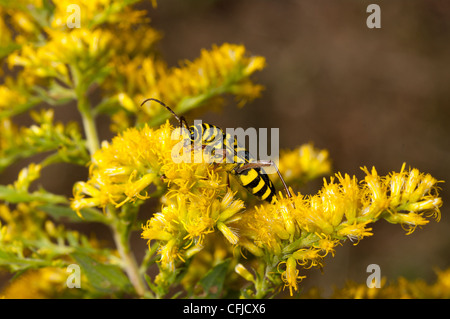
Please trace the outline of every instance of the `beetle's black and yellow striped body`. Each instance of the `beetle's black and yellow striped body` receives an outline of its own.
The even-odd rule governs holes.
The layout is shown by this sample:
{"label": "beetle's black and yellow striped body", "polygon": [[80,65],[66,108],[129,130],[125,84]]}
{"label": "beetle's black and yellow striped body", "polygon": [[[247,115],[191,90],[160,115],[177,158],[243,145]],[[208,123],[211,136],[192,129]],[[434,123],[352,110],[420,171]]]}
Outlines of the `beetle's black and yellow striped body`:
{"label": "beetle's black and yellow striped body", "polygon": [[[152,100],[157,102],[168,109],[177,119],[182,126],[183,120],[189,132],[190,142],[193,146],[200,145],[208,154],[212,154],[214,159],[219,163],[224,163],[231,174],[235,176],[239,183],[251,193],[257,197],[270,203],[275,199],[276,192],[273,184],[268,175],[261,171],[264,166],[270,166],[275,164],[271,161],[267,162],[258,161],[250,155],[250,153],[244,148],[239,146],[236,138],[227,134],[217,126],[205,123],[197,124],[188,127],[184,117],[178,117],[170,108],[160,101],[152,98],[144,101]],[[277,168],[277,172],[282,182],[289,197],[292,197],[281,175]],[[215,153],[216,150],[221,150],[221,153]]]}
{"label": "beetle's black and yellow striped body", "polygon": [[274,199],[275,193],[275,187],[267,174],[261,172],[261,168],[251,168],[240,171],[246,163],[253,163],[257,162],[245,148],[239,146],[237,140],[224,132],[217,126],[205,123],[199,125],[193,125],[188,128],[191,135],[191,143],[201,143],[204,147],[214,149],[223,149],[227,153],[216,154],[217,161],[225,163],[230,168],[229,172],[236,177],[240,184],[252,194],[261,199],[270,202]]}
{"label": "beetle's black and yellow striped body", "polygon": [[261,199],[270,202],[274,199],[275,193],[275,189],[272,182],[269,178],[267,174],[263,174],[260,172],[261,168],[252,168],[242,172],[236,175],[243,187],[244,187],[251,193]]}

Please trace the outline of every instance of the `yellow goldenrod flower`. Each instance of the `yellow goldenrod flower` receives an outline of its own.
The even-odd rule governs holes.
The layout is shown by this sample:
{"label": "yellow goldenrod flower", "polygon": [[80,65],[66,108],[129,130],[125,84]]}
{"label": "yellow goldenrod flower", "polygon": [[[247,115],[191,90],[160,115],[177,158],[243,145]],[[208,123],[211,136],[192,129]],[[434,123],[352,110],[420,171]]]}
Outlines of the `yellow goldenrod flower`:
{"label": "yellow goldenrod flower", "polygon": [[281,254],[282,241],[289,238],[289,232],[285,229],[285,225],[282,217],[276,209],[272,206],[267,205],[263,205],[259,207],[255,207],[255,209],[246,211],[237,225],[240,233],[250,240],[256,246],[276,255]]}
{"label": "yellow goldenrod flower", "polygon": [[368,229],[367,224],[371,222],[371,220],[367,220],[369,221],[361,222],[357,223],[356,220],[353,224],[351,223],[345,223],[337,232],[338,236],[347,237],[348,237],[350,241],[354,242],[354,245],[358,244],[360,240],[364,238],[364,237],[373,236],[372,229],[373,228],[369,228]]}
{"label": "yellow goldenrod flower", "polygon": [[14,26],[18,26],[21,31],[27,33],[34,33],[38,31],[38,29],[36,25],[30,17],[29,15],[23,12],[19,11],[12,13],[12,17],[11,22],[12,22]]}
{"label": "yellow goldenrod flower", "polygon": [[[235,95],[241,105],[259,96],[262,89],[261,85],[253,84],[249,76],[265,66],[265,59],[259,56],[248,56],[244,46],[225,43],[220,46],[215,46],[210,50],[202,50],[200,57],[192,62],[186,61],[178,68],[167,69],[160,63],[148,62],[146,67],[150,67],[150,74],[155,74],[159,81],[154,85],[146,85],[136,97],[140,103],[146,96],[154,96],[164,101],[167,105],[171,105],[177,114],[181,114],[220,94],[231,93]],[[161,120],[169,118],[171,114],[157,106],[159,111],[155,114],[155,110],[147,106],[142,109],[150,118],[151,125],[159,124]],[[135,77],[145,76],[143,67]],[[149,82],[155,82],[155,77],[150,77]]]}
{"label": "yellow goldenrod flower", "polygon": [[[170,163],[171,148],[177,142],[171,140],[172,127],[168,123],[155,131],[146,126],[142,130],[130,129],[113,139],[112,144],[104,143],[101,149],[94,154],[90,170],[90,179],[85,183],[77,183],[74,188],[74,200],[71,207],[78,210],[83,207],[83,199],[85,195],[93,197],[104,209],[109,202],[115,206],[120,206],[127,202],[131,202],[148,197],[145,190],[151,184],[161,185],[164,163]],[[92,204],[85,201],[86,205]]]}
{"label": "yellow goldenrod flower", "polygon": [[66,287],[67,274],[63,268],[46,267],[36,270],[29,270],[11,283],[2,291],[0,297],[11,299],[40,299],[57,298],[64,292],[68,292],[67,285]]}
{"label": "yellow goldenrod flower", "polygon": [[140,199],[144,200],[149,197],[147,189],[152,184],[160,187],[165,181],[167,189],[165,204],[160,212],[154,215],[143,228],[142,237],[149,241],[156,240],[160,241],[161,264],[167,268],[174,268],[177,260],[183,261],[189,248],[191,253],[198,250],[203,246],[205,237],[216,230],[222,233],[232,245],[237,245],[239,238],[237,231],[228,224],[239,221],[239,214],[245,207],[243,201],[235,199],[233,194],[222,179],[223,175],[208,163],[176,163],[173,159],[172,149],[178,141],[172,139],[173,127],[168,123],[157,129],[151,129],[147,126],[141,129],[129,129],[114,138],[111,143],[104,143],[101,149],[94,154],[90,170],[89,181],[77,183],[74,188],[74,198],[71,203],[71,207],[78,212],[83,208],[98,206],[104,209],[110,204],[118,208]]}
{"label": "yellow goldenrod flower", "polygon": [[14,187],[18,190],[27,190],[32,182],[40,177],[41,165],[37,165],[33,163],[32,163],[27,167],[22,169],[19,173],[18,178],[14,183]]}
{"label": "yellow goldenrod flower", "polygon": [[218,230],[220,231],[231,244],[236,245],[238,242],[239,238],[236,232],[237,231],[234,231],[229,227],[225,224],[221,222],[218,222],[217,225]]}
{"label": "yellow goldenrod flower", "polygon": [[346,173],[343,177],[341,173],[337,173],[336,176],[339,182],[339,190],[342,195],[342,200],[346,203],[344,204],[345,208],[344,214],[348,223],[352,223],[358,214],[362,207],[361,199],[363,195],[361,189],[355,176],[351,177]]}
{"label": "yellow goldenrod flower", "polygon": [[[309,196],[294,193],[291,198],[285,198],[281,195],[271,204],[265,204],[246,211],[236,225],[241,236],[240,241],[242,247],[261,255],[256,246],[267,256],[276,255],[283,262],[289,261],[292,266],[293,260],[305,268],[322,266],[322,258],[329,254],[334,255],[336,245],[347,238],[356,244],[365,237],[372,235],[372,229],[368,225],[382,218],[392,223],[398,223],[405,227],[408,235],[418,226],[422,226],[429,222],[426,217],[435,217],[438,221],[440,215],[439,208],[443,201],[437,196],[436,187],[437,180],[414,169],[406,172],[403,167],[400,173],[392,173],[386,177],[379,176],[374,167],[371,172],[364,168],[367,177],[359,184],[356,178],[338,173],[335,178],[331,178],[329,182],[325,180],[322,188],[317,194]],[[283,272],[282,276],[287,286],[296,291],[295,276],[291,266],[292,272]]]}
{"label": "yellow goldenrod flower", "polygon": [[[169,205],[164,206],[161,212],[154,215],[143,228],[142,237],[150,242],[155,239],[167,244],[163,245],[166,256],[161,259],[161,263],[169,267],[174,267],[174,261],[178,259],[182,260],[188,251],[197,252],[203,248],[205,237],[216,229],[221,232],[230,243],[234,245],[238,243],[238,235],[226,224],[232,221],[236,221],[236,214],[243,209],[242,202],[232,200],[232,194],[229,190],[221,201],[213,198],[208,201],[198,203],[198,199],[195,195],[183,194],[178,194],[175,201],[171,201]],[[171,255],[167,255],[167,246],[170,241],[171,247],[176,254]],[[197,248],[192,250],[192,245]],[[166,261],[171,261],[166,265]]]}
{"label": "yellow goldenrod flower", "polygon": [[320,249],[310,247],[312,248],[306,249],[300,249],[296,251],[292,254],[292,258],[293,258],[298,261],[299,265],[306,269],[313,267],[321,267],[322,265],[322,261],[323,257]]}
{"label": "yellow goldenrod flower", "polygon": [[[8,57],[9,67],[20,66],[24,67],[26,72],[38,77],[53,77],[57,78],[68,86],[76,86],[89,84],[96,79],[97,74],[102,74],[107,66],[111,52],[108,47],[113,35],[108,31],[99,29],[92,31],[85,29],[76,29],[71,31],[47,30],[50,40],[44,45],[35,47],[31,44],[27,44],[22,46],[20,51],[15,52]],[[73,72],[71,79],[69,72]],[[67,67],[71,67],[70,71]]]}
{"label": "yellow goldenrod flower", "polygon": [[281,151],[279,160],[277,165],[286,183],[290,184],[295,182],[303,184],[320,176],[326,175],[331,172],[331,162],[329,158],[329,154],[327,150],[321,150],[314,147],[312,143],[301,145],[301,146],[290,151],[285,150]]}
{"label": "yellow goldenrod flower", "polygon": [[366,167],[361,169],[366,173],[365,180],[365,184],[368,194],[369,202],[365,204],[366,208],[367,209],[363,211],[363,215],[373,216],[376,219],[377,215],[385,210],[389,207],[388,192],[388,186],[382,178],[378,174],[374,166],[370,173]]}
{"label": "yellow goldenrod flower", "polygon": [[249,272],[245,267],[245,266],[240,263],[236,265],[234,270],[237,273],[246,280],[255,283],[255,280],[254,275]]}
{"label": "yellow goldenrod flower", "polygon": [[299,271],[297,268],[297,262],[295,258],[291,257],[289,257],[285,263],[286,264],[286,268],[283,272],[281,276],[281,277],[285,284],[285,287],[289,287],[291,297],[293,294],[293,290],[297,291],[298,287],[298,281],[303,279],[307,277],[305,276],[299,276]]}
{"label": "yellow goldenrod flower", "polygon": [[[5,204],[0,204],[0,217],[5,223],[2,230],[3,234],[3,240],[8,242],[13,240],[18,236],[31,240],[42,237],[43,232],[42,227],[45,217],[44,213],[36,208],[39,205],[36,203],[20,203],[13,209]],[[22,249],[18,247],[17,249]]]}
{"label": "yellow goldenrod flower", "polygon": [[0,42],[2,46],[6,47],[7,45],[12,43],[12,36],[10,28],[6,25],[4,16],[6,15],[3,9],[0,8]]}
{"label": "yellow goldenrod flower", "polygon": [[420,214],[414,213],[415,212],[412,212],[408,213],[396,213],[385,218],[388,222],[396,224],[401,224],[404,229],[406,230],[408,235],[412,233],[416,228],[417,226],[421,226],[426,225],[429,221]]}
{"label": "yellow goldenrod flower", "polygon": [[[66,27],[69,15],[78,12],[80,13],[79,20],[81,28],[93,28],[98,25],[107,22],[122,27],[130,27],[128,26],[148,21],[144,17],[145,11],[133,10],[126,1],[108,0],[96,0],[92,1],[86,0],[79,0],[75,2],[70,0],[62,0],[55,3],[55,9],[51,25],[55,29],[61,29]],[[73,7],[74,3],[78,7]]]}

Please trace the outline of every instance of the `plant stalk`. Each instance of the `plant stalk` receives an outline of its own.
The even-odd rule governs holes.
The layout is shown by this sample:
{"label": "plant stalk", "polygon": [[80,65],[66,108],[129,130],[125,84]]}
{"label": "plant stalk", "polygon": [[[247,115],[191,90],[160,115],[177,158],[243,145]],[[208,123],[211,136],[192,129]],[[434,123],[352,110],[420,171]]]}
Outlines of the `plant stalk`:
{"label": "plant stalk", "polygon": [[125,271],[137,294],[141,297],[148,291],[142,278],[140,275],[138,266],[134,256],[130,250],[129,247],[128,237],[123,235],[115,225],[111,225],[111,226],[115,243],[120,256],[123,262]]}
{"label": "plant stalk", "polygon": [[94,117],[88,100],[84,94],[78,94],[78,108],[82,117],[83,126],[86,135],[87,145],[89,152],[91,156],[99,149],[99,140],[95,123]]}

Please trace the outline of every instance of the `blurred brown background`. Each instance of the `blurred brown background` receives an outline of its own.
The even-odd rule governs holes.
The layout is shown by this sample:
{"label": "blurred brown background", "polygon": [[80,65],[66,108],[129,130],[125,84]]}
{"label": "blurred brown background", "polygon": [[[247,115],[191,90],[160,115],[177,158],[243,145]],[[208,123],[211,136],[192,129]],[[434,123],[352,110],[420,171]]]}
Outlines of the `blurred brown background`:
{"label": "blurred brown background", "polygon": [[[333,162],[334,170],[362,177],[361,166],[375,166],[380,174],[399,171],[403,162],[448,183],[450,179],[450,127],[450,2],[443,0],[406,0],[386,1],[364,0],[281,1],[257,0],[160,0],[156,10],[150,9],[151,24],[165,35],[159,47],[169,64],[175,66],[181,60],[198,58],[201,49],[226,42],[244,44],[251,53],[267,58],[267,67],[255,75],[255,81],[266,86],[262,97],[240,109],[231,100],[220,114],[209,112],[202,116],[203,120],[224,127],[280,128],[280,148],[292,148],[312,140],[317,147],[328,149]],[[391,282],[399,276],[435,280],[434,270],[450,267],[449,195],[447,183],[443,183],[441,192],[444,201],[441,223],[432,222],[407,237],[400,226],[381,222],[374,225],[374,236],[364,239],[355,247],[349,242],[338,248],[335,257],[327,257],[323,274],[318,270],[308,271],[302,287],[319,286],[327,296],[334,285],[341,287],[348,278],[364,283],[368,275],[366,268],[372,262],[381,266],[381,275]],[[59,193],[70,194],[73,182],[87,177],[87,170],[62,164],[45,173],[45,189]],[[366,8],[371,2],[381,6],[381,29],[368,29]],[[13,181],[23,163],[18,163],[1,177],[1,183]],[[134,244],[139,259],[147,244],[136,234]],[[66,116],[77,119],[75,111]],[[110,138],[106,132],[100,137]]]}

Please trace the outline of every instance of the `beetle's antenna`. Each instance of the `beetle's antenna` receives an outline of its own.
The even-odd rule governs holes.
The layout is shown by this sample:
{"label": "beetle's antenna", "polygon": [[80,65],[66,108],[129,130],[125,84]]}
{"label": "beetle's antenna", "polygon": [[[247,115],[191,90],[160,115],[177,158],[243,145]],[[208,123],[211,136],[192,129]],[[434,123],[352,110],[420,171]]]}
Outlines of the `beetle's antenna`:
{"label": "beetle's antenna", "polygon": [[154,101],[158,103],[163,106],[171,112],[177,120],[181,123],[181,121],[177,114],[169,107],[165,104],[159,100],[153,98],[149,98],[145,100],[141,103],[141,107],[144,104],[149,101]]}

